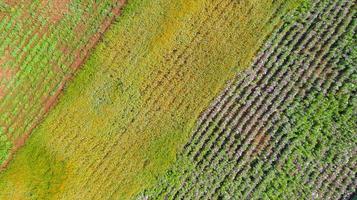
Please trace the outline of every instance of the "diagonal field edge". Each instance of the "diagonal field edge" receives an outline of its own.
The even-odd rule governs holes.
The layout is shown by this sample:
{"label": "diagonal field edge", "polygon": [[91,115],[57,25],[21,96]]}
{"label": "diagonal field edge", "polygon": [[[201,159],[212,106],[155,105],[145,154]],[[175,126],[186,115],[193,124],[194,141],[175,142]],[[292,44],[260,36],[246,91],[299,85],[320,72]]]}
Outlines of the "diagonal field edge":
{"label": "diagonal field edge", "polygon": [[47,107],[45,113],[36,120],[32,125],[29,130],[22,135],[15,141],[15,145],[10,150],[8,157],[0,166],[0,174],[8,166],[11,161],[18,150],[24,145],[25,145],[26,141],[30,136],[33,131],[44,119],[57,103],[62,93],[66,86],[73,78],[82,65],[87,59],[90,55],[90,50],[95,47],[100,40],[103,35],[108,29],[110,26],[121,13],[122,8],[126,5],[126,0],[118,0],[116,4],[112,10],[113,15],[106,18],[99,27],[98,32],[91,36],[86,45],[81,51],[80,55],[74,60],[70,67],[74,69],[74,73],[69,73],[60,81],[60,85],[53,96],[53,98],[48,99],[46,103]]}

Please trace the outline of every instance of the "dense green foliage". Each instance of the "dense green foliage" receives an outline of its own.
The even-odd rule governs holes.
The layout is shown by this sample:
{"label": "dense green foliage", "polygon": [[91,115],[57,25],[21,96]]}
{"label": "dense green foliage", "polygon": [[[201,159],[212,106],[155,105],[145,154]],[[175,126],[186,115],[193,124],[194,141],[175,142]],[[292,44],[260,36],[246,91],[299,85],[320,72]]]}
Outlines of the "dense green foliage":
{"label": "dense green foliage", "polygon": [[177,199],[184,198],[193,199],[197,198],[250,199],[294,199],[298,196],[302,199],[348,198],[355,190],[354,186],[356,170],[357,123],[356,86],[357,76],[356,61],[356,12],[354,2],[333,0],[327,1],[314,1],[313,5],[303,5],[292,15],[285,16],[285,23],[273,33],[262,50],[257,56],[251,68],[237,75],[204,113],[198,121],[191,138],[178,156],[178,160],[164,176],[160,178],[156,186],[143,192],[140,197]]}
{"label": "dense green foliage", "polygon": [[[313,181],[315,174],[305,174],[298,172],[309,166],[318,168],[325,166],[336,168],[347,163],[351,163],[357,158],[350,156],[355,154],[354,149],[357,143],[357,137],[356,132],[357,128],[356,111],[356,97],[350,95],[353,93],[341,94],[330,94],[326,96],[316,92],[303,101],[296,101],[294,106],[287,112],[287,116],[291,121],[291,127],[284,127],[282,131],[286,132],[292,146],[293,146],[285,164],[278,166],[274,171],[275,177],[265,184],[270,185],[267,189],[266,197],[275,198],[283,197],[294,198],[297,193],[301,194],[301,198],[306,199],[310,198],[314,191],[314,185],[306,184],[306,179]],[[354,165],[350,164],[348,166],[352,167]],[[332,190],[327,188],[325,190]]]}

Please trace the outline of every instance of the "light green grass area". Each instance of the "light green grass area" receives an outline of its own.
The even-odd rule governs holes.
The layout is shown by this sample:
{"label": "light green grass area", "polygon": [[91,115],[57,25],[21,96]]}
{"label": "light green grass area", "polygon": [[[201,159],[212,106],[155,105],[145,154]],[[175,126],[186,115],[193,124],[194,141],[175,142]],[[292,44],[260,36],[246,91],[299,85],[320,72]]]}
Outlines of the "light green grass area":
{"label": "light green grass area", "polygon": [[6,171],[0,175],[0,198],[9,199],[93,199],[127,199],[133,197],[145,188],[152,186],[160,175],[174,162],[177,152],[187,140],[197,118],[210,102],[236,73],[248,67],[254,56],[266,38],[280,21],[281,17],[298,5],[300,1],[287,1],[253,0],[233,1],[199,0],[195,1],[177,0],[159,0],[154,2],[147,0],[132,0],[125,8],[123,14],[107,33],[76,77],[66,90],[58,105],[50,113],[44,122],[35,130],[25,146],[18,152]]}

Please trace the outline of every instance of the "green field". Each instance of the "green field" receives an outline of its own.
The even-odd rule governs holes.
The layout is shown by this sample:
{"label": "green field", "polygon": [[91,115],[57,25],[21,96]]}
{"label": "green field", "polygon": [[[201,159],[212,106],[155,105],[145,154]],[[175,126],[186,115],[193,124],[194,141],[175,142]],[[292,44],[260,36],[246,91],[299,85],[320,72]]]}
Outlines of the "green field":
{"label": "green field", "polygon": [[269,38],[250,68],[243,72],[239,73],[201,116],[186,145],[180,153],[176,162],[167,172],[156,185],[140,194],[140,197],[149,197],[149,199],[248,199],[348,199],[355,190],[357,151],[356,147],[357,141],[356,100],[356,69],[353,63],[357,62],[356,37],[354,33],[356,26],[356,12],[353,2],[327,1],[319,1],[295,12],[294,17],[285,17],[284,22]]}
{"label": "green field", "polygon": [[105,197],[109,195],[116,197],[129,197],[136,194],[142,189],[153,184],[158,176],[174,161],[177,150],[186,142],[198,116],[230,78],[237,72],[247,67],[269,33],[278,25],[282,15],[299,4],[281,1],[272,2],[268,1],[197,1],[193,2],[160,0],[154,3],[147,1],[132,1],[126,6],[123,14],[105,35],[81,70],[66,90],[60,102],[30,138],[24,148],[20,150],[7,170],[0,175],[2,180],[0,184],[1,195],[4,199],[15,193],[19,198],[31,194],[33,198],[43,198],[49,195],[65,198],[74,195],[74,191],[79,191],[75,197]]}
{"label": "green field", "polygon": [[0,175],[0,199],[349,199],[355,192],[357,167],[356,70],[356,5],[354,1],[342,0],[194,0],[128,0],[120,13],[124,1],[36,0],[25,3],[0,2],[0,161],[3,165]]}
{"label": "green field", "polygon": [[72,0],[36,1],[0,1],[0,120],[0,165],[7,162],[10,156],[19,148],[56,101],[59,94],[64,86],[80,66],[86,56],[113,17],[118,14],[118,9],[123,5],[117,1],[107,0],[98,3],[91,1],[84,2]]}

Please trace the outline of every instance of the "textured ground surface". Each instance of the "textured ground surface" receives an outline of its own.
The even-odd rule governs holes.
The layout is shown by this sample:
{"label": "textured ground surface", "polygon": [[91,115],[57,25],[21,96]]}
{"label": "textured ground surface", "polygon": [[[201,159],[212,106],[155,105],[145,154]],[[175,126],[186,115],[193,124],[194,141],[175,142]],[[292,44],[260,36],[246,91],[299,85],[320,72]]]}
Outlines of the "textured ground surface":
{"label": "textured ground surface", "polygon": [[7,164],[10,154],[23,144],[36,125],[40,122],[55,102],[60,92],[76,70],[102,33],[108,26],[112,18],[119,13],[119,9],[123,5],[122,1],[105,0],[100,2],[90,1],[83,2],[72,0],[65,0],[37,1],[0,1],[0,120],[0,166]]}
{"label": "textured ground surface", "polygon": [[243,73],[238,73],[236,77],[200,118],[190,140],[186,145],[178,162],[161,184],[153,189],[153,197],[162,196],[173,198],[210,198],[215,199],[219,197],[226,199],[294,199],[298,197],[304,199],[348,199],[356,188],[357,152],[356,91],[357,71],[356,66],[356,5],[351,1],[316,1],[308,12],[301,14],[294,20],[289,20],[274,32],[251,67]]}
{"label": "textured ground surface", "polygon": [[[21,146],[7,167],[0,174],[0,199],[163,199],[349,199],[356,188],[357,155],[356,42],[356,2],[347,0],[286,1],[280,0],[196,0],[130,0],[121,14],[87,57],[87,54],[114,17],[119,14],[123,1],[38,1],[19,2],[9,1],[0,4],[0,27],[4,30],[0,34],[0,161],[8,159],[8,152]],[[63,89],[57,105],[52,108]]]}
{"label": "textured ground surface", "polygon": [[174,159],[178,147],[185,143],[198,116],[225,84],[226,80],[232,78],[237,71],[247,67],[266,37],[279,22],[279,17],[298,3],[277,1],[272,4],[270,1],[244,1],[238,2],[226,0],[214,1],[199,0],[194,2],[161,0],[154,3],[147,1],[134,1],[126,7],[125,13],[107,34],[66,92],[59,104],[40,127],[33,134],[28,143],[18,154],[7,170],[1,175],[0,192],[4,199],[14,194],[20,197],[30,194],[39,198],[52,194],[56,197],[68,198],[74,195],[79,198],[89,197],[100,198],[113,196],[128,197],[136,193],[145,186],[152,184],[156,176],[163,172]]}

